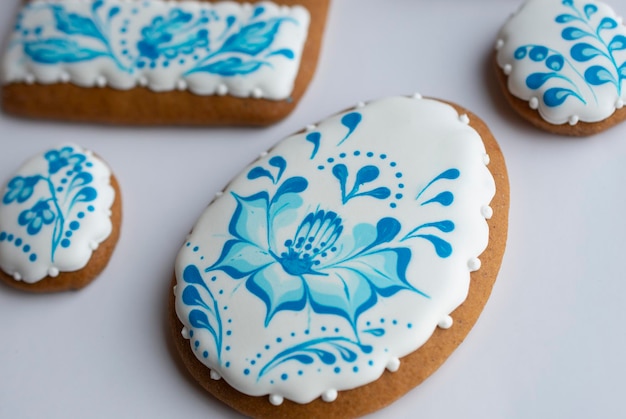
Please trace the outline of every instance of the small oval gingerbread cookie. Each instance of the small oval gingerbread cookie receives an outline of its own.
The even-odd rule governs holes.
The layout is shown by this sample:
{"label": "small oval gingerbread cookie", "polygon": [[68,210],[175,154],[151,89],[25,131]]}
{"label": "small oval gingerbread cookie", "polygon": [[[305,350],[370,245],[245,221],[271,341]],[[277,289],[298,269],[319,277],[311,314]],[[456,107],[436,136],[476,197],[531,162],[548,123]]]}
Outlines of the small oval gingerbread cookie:
{"label": "small oval gingerbread cookie", "polygon": [[595,134],[623,121],[626,117],[624,80],[626,80],[626,28],[609,5],[595,0],[527,0],[502,28],[498,36],[495,59],[499,78],[507,98],[517,112],[535,125],[547,131],[565,135],[581,136]]}
{"label": "small oval gingerbread cookie", "polygon": [[93,280],[106,266],[118,239],[121,220],[121,200],[119,187],[107,164],[93,153],[75,145],[62,145],[34,157],[25,163],[13,176],[4,187],[0,203],[0,279],[12,286],[25,290],[39,292],[59,291],[82,288]]}
{"label": "small oval gingerbread cookie", "polygon": [[314,417],[345,418],[366,414],[392,402],[430,375],[463,340],[484,306],[500,266],[507,232],[508,186],[503,156],[488,129],[477,117],[458,106],[419,97],[393,97],[360,105],[285,139],[243,171],[208,207],[189,235],[176,260],[174,287],[170,308],[172,333],[179,353],[190,373],[213,395],[247,415],[258,417]]}

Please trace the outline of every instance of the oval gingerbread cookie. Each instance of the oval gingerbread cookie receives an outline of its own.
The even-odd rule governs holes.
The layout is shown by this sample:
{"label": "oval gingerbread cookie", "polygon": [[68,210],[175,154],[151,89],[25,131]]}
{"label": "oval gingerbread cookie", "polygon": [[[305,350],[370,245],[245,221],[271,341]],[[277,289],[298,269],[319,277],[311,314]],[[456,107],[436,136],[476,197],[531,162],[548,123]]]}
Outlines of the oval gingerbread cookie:
{"label": "oval gingerbread cookie", "polygon": [[565,135],[581,136],[595,134],[623,121],[626,117],[626,112],[624,108],[626,71],[626,28],[608,4],[593,0],[527,0],[502,28],[498,37],[495,57],[498,76],[508,100],[519,114],[535,125],[547,131]]}
{"label": "oval gingerbread cookie", "polygon": [[485,304],[500,266],[506,240],[508,203],[508,184],[503,156],[487,127],[477,117],[458,106],[418,96],[394,97],[362,104],[285,139],[243,171],[207,208],[189,235],[176,260],[174,293],[171,303],[171,325],[177,349],[192,375],[212,394],[247,415],[258,417],[354,417],[379,409],[404,394],[431,374],[463,340]]}
{"label": "oval gingerbread cookie", "polygon": [[63,145],[40,154],[27,161],[6,184],[0,197],[0,279],[12,286],[28,291],[43,292],[79,289],[91,282],[106,266],[118,239],[121,220],[121,200],[119,187],[107,164],[96,155],[76,145]]}

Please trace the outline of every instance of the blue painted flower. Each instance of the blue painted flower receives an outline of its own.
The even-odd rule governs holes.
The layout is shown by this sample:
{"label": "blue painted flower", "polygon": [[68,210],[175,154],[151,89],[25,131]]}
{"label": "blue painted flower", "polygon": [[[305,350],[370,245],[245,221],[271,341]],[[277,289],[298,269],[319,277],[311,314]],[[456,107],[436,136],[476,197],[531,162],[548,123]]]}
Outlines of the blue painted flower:
{"label": "blue painted flower", "polygon": [[294,223],[297,209],[303,202],[292,184],[291,191],[285,192],[285,184],[271,200],[265,191],[246,198],[232,193],[238,204],[229,225],[229,232],[234,238],[226,242],[217,262],[205,271],[222,270],[236,280],[245,278],[246,288],[266,304],[265,326],[269,324],[275,314],[283,310],[300,311],[308,305],[315,313],[337,315],[348,320],[356,334],[357,318],[377,302],[378,296],[389,297],[402,290],[410,290],[426,296],[409,284],[405,276],[407,266],[411,258],[411,250],[403,247],[392,247],[388,244],[396,237],[402,227],[395,218],[381,218],[375,226],[365,223],[356,225],[350,234],[344,234],[343,220],[336,212],[319,210],[308,213],[299,223]]}
{"label": "blue painted flower", "polygon": [[35,186],[41,178],[39,176],[23,177],[19,176],[12,179],[7,186],[9,190],[5,195],[3,199],[3,204],[9,204],[15,201],[22,203],[29,199],[33,194]]}
{"label": "blue painted flower", "polygon": [[64,147],[60,150],[53,150],[49,151],[44,155],[49,164],[49,173],[54,174],[66,166],[73,165],[73,171],[82,171],[81,163],[87,158],[82,154],[78,154],[73,152],[74,151],[72,147]]}
{"label": "blue painted flower", "polygon": [[162,54],[168,58],[174,58],[180,53],[191,54],[197,47],[206,47],[209,43],[208,36],[209,34],[207,29],[202,29],[196,30],[197,26],[208,23],[208,18],[202,16],[196,23],[192,23],[193,15],[178,9],[173,9],[167,17],[159,16],[152,20],[151,25],[143,28],[141,32],[143,37],[137,44],[140,55],[152,60],[157,60]]}
{"label": "blue painted flower", "polygon": [[22,226],[27,226],[27,232],[31,235],[36,235],[41,230],[42,226],[51,224],[55,219],[55,213],[50,208],[48,202],[44,201],[38,201],[31,209],[21,212],[18,218],[18,223]]}

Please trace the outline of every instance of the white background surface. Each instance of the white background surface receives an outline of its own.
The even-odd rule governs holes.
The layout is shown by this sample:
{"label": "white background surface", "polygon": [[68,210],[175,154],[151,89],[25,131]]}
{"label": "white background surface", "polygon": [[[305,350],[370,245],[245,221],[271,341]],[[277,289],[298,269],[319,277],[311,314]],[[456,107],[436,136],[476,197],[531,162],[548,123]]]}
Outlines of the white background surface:
{"label": "white background surface", "polygon": [[[461,103],[486,121],[499,141],[507,160],[511,185],[509,241],[499,278],[484,312],[468,338],[432,377],[394,404],[371,418],[623,418],[623,395],[626,355],[626,279],[624,250],[626,246],[626,124],[587,139],[557,137],[534,129],[512,113],[498,89],[490,61],[499,26],[522,2],[518,0],[335,0],[332,6],[317,74],[297,110],[282,122],[267,129],[133,129],[22,120],[0,115],[0,183],[6,182],[24,159],[68,140],[94,150],[109,162],[122,186],[125,219],[119,244],[107,269],[92,285],[77,293],[37,296],[0,287],[0,418],[230,418],[239,416],[209,397],[179,368],[169,343],[165,312],[174,258],[188,231],[215,193],[257,155],[288,134],[358,102],[390,95],[419,93]],[[4,1],[0,13],[0,34],[7,35],[19,0]],[[620,15],[626,14],[626,3],[616,0],[611,3]]]}

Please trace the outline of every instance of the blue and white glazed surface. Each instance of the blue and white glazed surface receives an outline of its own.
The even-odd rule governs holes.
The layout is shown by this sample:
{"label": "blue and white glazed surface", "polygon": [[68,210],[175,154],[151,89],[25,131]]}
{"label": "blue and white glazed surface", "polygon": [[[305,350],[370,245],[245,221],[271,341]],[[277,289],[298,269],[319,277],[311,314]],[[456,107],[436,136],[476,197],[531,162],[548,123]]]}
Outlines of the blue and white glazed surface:
{"label": "blue and white glazed surface", "polygon": [[496,190],[481,137],[453,107],[431,99],[396,97],[369,103],[329,119],[283,141],[242,172],[205,210],[179,253],[176,264],[176,310],[195,356],[212,370],[214,378],[223,377],[229,384],[248,395],[268,395],[275,405],[285,398],[304,404],[318,397],[331,402],[338,391],[354,388],[376,380],[386,368],[395,372],[400,358],[419,348],[467,295],[471,270],[479,269],[478,255],[487,247],[489,204]]}
{"label": "blue and white glazed surface", "polygon": [[554,124],[603,121],[624,105],[626,72],[626,27],[622,26],[622,21],[607,4],[592,0],[528,0],[508,21],[499,34],[497,58],[498,64],[508,76],[508,88],[514,96],[530,102],[530,107],[537,110],[544,120]]}
{"label": "blue and white glazed surface", "polygon": [[100,243],[110,235],[112,228],[110,209],[115,198],[115,192],[110,183],[111,172],[104,162],[91,153],[75,145],[62,145],[34,157],[24,164],[7,183],[0,196],[0,269],[17,280],[33,283],[47,276],[57,276],[60,272],[77,271],[85,266]]}
{"label": "blue and white glazed surface", "polygon": [[36,0],[25,4],[18,15],[3,63],[3,82],[51,83],[70,82],[83,87],[106,86],[124,90],[143,85],[155,91],[188,90],[198,95],[228,94],[239,97],[251,97],[279,100],[287,99],[291,93],[299,67],[310,18],[308,11],[301,6],[287,7],[268,2],[245,4],[230,2],[185,2],[100,0],[96,1],[62,0],[53,2]]}

